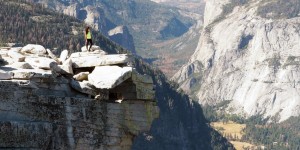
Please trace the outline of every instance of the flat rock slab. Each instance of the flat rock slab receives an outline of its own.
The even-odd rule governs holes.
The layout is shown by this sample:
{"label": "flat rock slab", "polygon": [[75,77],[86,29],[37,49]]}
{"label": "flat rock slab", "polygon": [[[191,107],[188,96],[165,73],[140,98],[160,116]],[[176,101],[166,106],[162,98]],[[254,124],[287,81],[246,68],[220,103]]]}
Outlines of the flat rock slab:
{"label": "flat rock slab", "polygon": [[18,62],[23,62],[25,60],[25,56],[24,56],[21,54],[15,51],[9,50],[11,51],[8,51],[7,55],[13,59]]}
{"label": "flat rock slab", "polygon": [[33,69],[33,68],[29,63],[25,62],[16,62],[12,64],[11,67],[15,68],[26,69]]}
{"label": "flat rock slab", "polygon": [[128,55],[124,54],[115,54],[113,55],[104,55],[88,56],[75,58],[71,58],[73,62],[73,67],[76,68],[82,68],[91,67],[100,66],[111,65],[124,64],[130,61]]}
{"label": "flat rock slab", "polygon": [[17,79],[28,80],[32,78],[53,78],[54,76],[51,71],[48,71],[40,69],[20,69],[16,70],[13,70],[9,72],[13,73],[13,79]]}
{"label": "flat rock slab", "polygon": [[101,56],[108,54],[106,52],[101,50],[102,51],[92,52],[76,52],[71,54],[70,58],[87,57],[88,56],[96,56],[103,57]]}
{"label": "flat rock slab", "polygon": [[94,69],[94,70],[88,77],[89,82],[95,86],[96,88],[103,89],[109,89],[113,88],[117,86],[132,76],[132,67],[126,67],[110,66],[99,66]]}
{"label": "flat rock slab", "polygon": [[1,70],[0,71],[0,80],[7,80],[12,78],[13,74],[12,73]]}

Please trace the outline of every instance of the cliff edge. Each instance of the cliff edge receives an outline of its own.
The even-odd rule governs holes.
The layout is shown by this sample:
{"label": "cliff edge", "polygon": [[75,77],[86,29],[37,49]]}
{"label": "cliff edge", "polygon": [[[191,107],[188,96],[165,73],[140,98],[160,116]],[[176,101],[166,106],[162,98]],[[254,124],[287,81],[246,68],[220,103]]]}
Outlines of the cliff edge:
{"label": "cliff edge", "polygon": [[58,59],[50,50],[46,49],[43,46],[30,44],[24,47],[4,47],[0,48],[1,63],[0,72],[0,135],[0,148],[58,149],[131,149],[134,138],[138,135],[149,130],[154,119],[158,117],[159,110],[154,99],[155,92],[153,86],[153,81],[149,76],[140,74],[133,68],[127,65],[130,61],[130,57],[125,54],[120,54],[108,55],[97,46],[94,45],[91,52],[86,52],[85,48],[82,48],[83,52],[74,53],[69,55],[67,50],[64,50]]}

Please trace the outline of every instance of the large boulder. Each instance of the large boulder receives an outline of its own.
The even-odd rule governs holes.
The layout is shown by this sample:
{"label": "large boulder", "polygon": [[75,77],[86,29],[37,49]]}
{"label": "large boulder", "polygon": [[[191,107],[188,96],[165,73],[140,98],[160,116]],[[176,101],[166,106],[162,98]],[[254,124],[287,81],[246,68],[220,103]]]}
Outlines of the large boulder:
{"label": "large boulder", "polygon": [[63,50],[60,55],[60,58],[59,58],[62,63],[66,60],[67,60],[68,54],[69,54],[68,50]]}
{"label": "large boulder", "polygon": [[7,52],[7,55],[13,59],[14,61],[19,62],[23,62],[25,60],[25,56],[13,50],[11,50]]}
{"label": "large boulder", "polygon": [[42,55],[46,54],[47,51],[46,50],[43,46],[34,44],[29,44],[27,45],[21,49],[22,54],[23,53],[27,53],[34,54]]}
{"label": "large boulder", "polygon": [[58,65],[57,64],[55,60],[45,57],[26,57],[25,60],[25,62],[28,62],[31,66],[42,69],[49,70],[54,67]]}
{"label": "large boulder", "polygon": [[113,88],[117,86],[132,76],[132,67],[122,67],[124,68],[117,66],[99,66],[94,69],[94,70],[88,77],[89,82],[95,86],[96,88],[103,89],[109,89]]}
{"label": "large boulder", "polygon": [[97,55],[93,56],[78,57],[72,58],[73,63],[73,67],[76,68],[80,68],[91,67],[100,66],[111,65],[126,64],[130,60],[128,56],[129,55],[123,54],[115,54],[113,55]]}
{"label": "large boulder", "polygon": [[7,80],[12,78],[13,77],[13,73],[4,71],[2,70],[0,70],[0,80]]}

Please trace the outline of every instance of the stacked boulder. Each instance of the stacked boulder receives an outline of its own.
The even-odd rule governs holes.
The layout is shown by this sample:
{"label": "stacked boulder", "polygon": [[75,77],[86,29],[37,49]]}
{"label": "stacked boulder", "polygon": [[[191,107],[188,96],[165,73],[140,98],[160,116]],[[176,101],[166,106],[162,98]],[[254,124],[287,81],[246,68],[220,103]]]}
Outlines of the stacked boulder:
{"label": "stacked boulder", "polygon": [[40,79],[49,78],[59,78],[63,77],[68,79],[70,87],[76,91],[85,94],[90,97],[101,100],[115,100],[119,101],[126,100],[154,100],[153,80],[148,76],[139,74],[134,68],[127,66],[130,61],[130,57],[126,54],[108,54],[97,46],[93,46],[91,52],[87,52],[85,47],[82,48],[83,52],[78,52],[69,54],[68,50],[63,50],[61,53],[59,58],[49,50],[40,45],[29,44],[24,47],[19,47],[11,48],[13,47],[0,48],[0,59],[5,63],[0,68],[0,80],[30,80],[38,78]]}

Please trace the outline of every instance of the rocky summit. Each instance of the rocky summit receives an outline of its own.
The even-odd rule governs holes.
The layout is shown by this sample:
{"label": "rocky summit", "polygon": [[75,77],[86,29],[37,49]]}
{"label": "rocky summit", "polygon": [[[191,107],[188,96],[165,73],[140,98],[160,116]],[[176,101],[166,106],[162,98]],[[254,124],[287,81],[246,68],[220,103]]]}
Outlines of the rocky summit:
{"label": "rocky summit", "polygon": [[62,51],[61,56],[57,57],[49,50],[40,45],[30,44],[24,47],[4,47],[0,48],[1,63],[0,72],[0,99],[1,103],[0,108],[0,148],[35,149],[99,149],[103,150],[108,149],[122,150],[131,149],[134,138],[138,135],[149,130],[153,120],[158,117],[159,112],[154,99],[155,93],[152,78],[146,75],[141,75],[133,68],[127,65],[130,61],[130,56],[123,54],[108,55],[98,47],[93,47],[91,52],[80,52],[69,54],[68,50]]}

